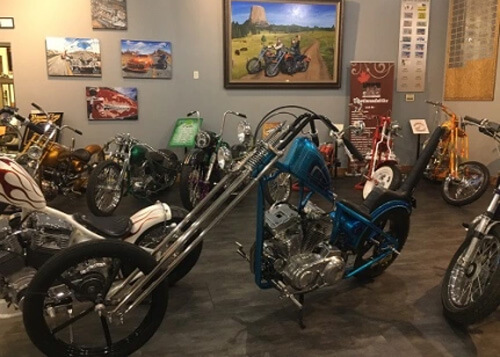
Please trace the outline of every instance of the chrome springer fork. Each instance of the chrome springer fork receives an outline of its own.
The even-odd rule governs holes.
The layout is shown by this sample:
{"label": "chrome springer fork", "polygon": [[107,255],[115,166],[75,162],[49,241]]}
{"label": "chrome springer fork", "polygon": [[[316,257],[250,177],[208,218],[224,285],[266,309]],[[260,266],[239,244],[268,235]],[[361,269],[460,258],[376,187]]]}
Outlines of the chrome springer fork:
{"label": "chrome springer fork", "polygon": [[[233,171],[224,177],[214,188],[175,228],[172,232],[167,235],[154,250],[151,254],[154,256],[170,243],[172,244],[161,254],[158,262],[151,272],[145,275],[140,274],[138,270],[131,274],[120,284],[109,292],[107,298],[119,299],[119,304],[107,314],[109,319],[116,317],[121,320],[123,316],[141,303],[170,273],[202,240],[205,235],[224,217],[229,213],[232,209],[266,173],[270,171],[276,162],[283,156],[283,152],[277,150],[274,146],[281,138],[284,127],[282,123],[265,140],[260,142],[244,159],[237,164]],[[230,199],[233,192],[240,188],[243,183],[250,178],[254,170],[260,166],[268,154],[274,154],[273,158],[260,170],[256,176],[248,181],[243,188],[227,205],[222,211],[214,216],[218,209]],[[193,237],[196,238],[175,257],[176,252]],[[212,203],[210,202],[221,190],[225,191]],[[205,227],[201,226],[208,221],[211,222]],[[225,190],[226,185],[230,185]],[[183,232],[183,228],[188,228]]]}

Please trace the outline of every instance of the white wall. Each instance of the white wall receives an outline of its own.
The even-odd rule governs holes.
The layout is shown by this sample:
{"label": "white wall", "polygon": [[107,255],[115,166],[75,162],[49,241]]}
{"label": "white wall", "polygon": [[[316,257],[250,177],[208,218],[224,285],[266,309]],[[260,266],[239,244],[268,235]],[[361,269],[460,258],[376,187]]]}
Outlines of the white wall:
{"label": "white wall", "polygon": [[[222,0],[128,0],[128,31],[91,30],[90,0],[2,0],[1,10],[2,16],[14,16],[16,28],[12,30],[0,30],[0,42],[10,42],[12,46],[17,105],[23,114],[29,111],[31,102],[37,102],[47,110],[65,112],[64,121],[81,129],[86,135],[76,143],[102,142],[117,132],[127,131],[153,145],[165,147],[176,119],[191,110],[199,109],[205,119],[204,125],[209,129],[217,129],[221,114],[228,109],[246,112],[254,126],[263,114],[276,106],[286,104],[301,104],[331,118],[336,123],[347,123],[347,104],[349,99],[348,68],[350,61],[397,61],[399,28],[400,2],[395,0],[346,0],[344,12],[342,86],[340,90],[227,90],[223,88],[223,31]],[[396,150],[403,164],[412,164],[415,158],[416,140],[411,133],[408,123],[409,118],[427,118],[433,112],[423,101],[428,98],[441,99],[442,91],[448,0],[432,0],[426,92],[416,94],[416,102],[404,103],[404,94],[395,93],[393,118],[401,123],[404,129],[404,139],[396,142]],[[48,78],[45,57],[45,40],[47,36],[68,37],[94,37],[100,39],[103,68],[103,78]],[[168,40],[173,44],[173,80],[122,79],[120,66],[120,39]],[[139,92],[139,120],[135,122],[88,122],[86,118],[85,86],[126,86],[137,87]],[[200,80],[192,79],[193,69],[200,72]]]}

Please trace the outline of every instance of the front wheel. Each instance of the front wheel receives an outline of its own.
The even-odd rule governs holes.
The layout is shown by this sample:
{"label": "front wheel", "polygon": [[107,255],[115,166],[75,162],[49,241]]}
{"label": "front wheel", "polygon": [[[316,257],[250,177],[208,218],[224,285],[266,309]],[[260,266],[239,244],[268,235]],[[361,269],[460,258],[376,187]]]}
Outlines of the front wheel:
{"label": "front wheel", "polygon": [[88,181],[86,197],[88,206],[92,213],[97,216],[109,216],[114,212],[120,202],[123,195],[123,182],[119,180],[121,170],[121,166],[117,163],[113,161],[103,161],[95,167],[90,176]]}
{"label": "front wheel", "polygon": [[283,172],[281,172],[272,180],[266,182],[263,193],[266,200],[271,205],[277,202],[286,202],[290,197],[292,185],[292,182],[290,174]]}
{"label": "front wheel", "polygon": [[25,296],[23,311],[23,319],[27,334],[36,347],[47,356],[128,356],[141,347],[149,340],[160,326],[166,311],[168,302],[168,286],[166,281],[161,282],[144,301],[133,310],[124,315],[122,321],[108,318],[109,313],[117,306],[119,299],[108,297],[110,289],[116,286],[132,271],[137,269],[144,274],[149,273],[156,264],[156,260],[144,250],[134,245],[117,240],[99,240],[79,244],[69,248],[54,256],[43,265],[31,282]]}
{"label": "front wheel", "polygon": [[302,63],[302,66],[300,68],[300,72],[306,72],[309,66],[310,62],[309,61],[305,61],[305,59]]}
{"label": "front wheel", "polygon": [[[174,229],[177,224],[181,222],[188,213],[187,211],[179,207],[171,206],[172,218],[168,221],[159,223],[151,227],[147,230],[136,240],[135,244],[146,248],[153,249]],[[172,286],[188,274],[198,261],[202,250],[203,240],[179,263],[169,275],[168,278],[169,285]],[[191,242],[196,236],[187,242],[187,243]],[[167,249],[169,245],[164,248]]]}
{"label": "front wheel", "polygon": [[246,65],[246,69],[249,74],[255,74],[261,71],[262,69],[262,65],[260,60],[256,57],[254,57],[249,60]]}
{"label": "front wheel", "polygon": [[458,206],[469,204],[480,198],[487,188],[489,183],[489,172],[485,165],[479,162],[469,161],[459,165],[458,170],[455,177],[449,176],[443,181],[441,193],[444,200],[451,205]]}
{"label": "front wheel", "polygon": [[204,181],[205,173],[203,165],[183,165],[181,170],[180,181],[180,188],[179,188],[181,200],[184,207],[188,210],[192,210],[210,191],[210,184],[207,185]]}
{"label": "front wheel", "polygon": [[278,75],[279,71],[279,63],[273,62],[267,65],[265,69],[265,73],[267,77],[274,77]]}
{"label": "front wheel", "polygon": [[363,199],[366,199],[375,186],[379,186],[391,190],[395,190],[399,188],[401,184],[402,180],[402,175],[400,170],[396,163],[385,163],[375,170],[374,174],[370,179],[365,182],[363,189]]}
{"label": "front wheel", "polygon": [[445,317],[462,325],[469,325],[481,320],[497,309],[500,302],[500,269],[498,269],[500,256],[500,228],[497,224],[489,233],[480,240],[476,251],[468,265],[461,262],[472,240],[473,229],[469,230],[471,236],[466,239],[452,258],[445,275],[441,290],[441,298]]}

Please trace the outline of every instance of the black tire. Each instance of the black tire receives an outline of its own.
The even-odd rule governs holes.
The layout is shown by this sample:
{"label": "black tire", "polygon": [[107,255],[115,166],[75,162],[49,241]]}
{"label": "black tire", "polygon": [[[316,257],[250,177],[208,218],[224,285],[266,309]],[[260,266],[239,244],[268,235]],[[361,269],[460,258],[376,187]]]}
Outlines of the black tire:
{"label": "black tire", "polygon": [[[452,291],[457,280],[467,275],[461,269],[457,264],[461,256],[467,249],[472,239],[473,231],[471,228],[465,240],[454,255],[446,271],[441,290],[441,297],[443,308],[443,312],[446,318],[453,322],[466,326],[480,321],[496,310],[500,303],[500,270],[497,263],[500,256],[500,227],[496,224],[487,236],[483,238],[480,244],[488,243],[487,238],[491,238],[496,245],[497,255],[489,257],[492,267],[489,276],[484,287],[478,291],[483,293],[468,304],[460,306],[454,301]],[[477,262],[477,259],[481,257],[477,255],[473,262]],[[476,272],[472,271],[468,274],[476,275]],[[479,245],[480,249],[485,247]],[[473,265],[476,269],[478,265]],[[485,263],[484,259],[481,263]]]}
{"label": "black tire", "polygon": [[[139,308],[148,310],[144,317],[132,333],[107,346],[90,346],[86,343],[78,344],[74,341],[70,343],[64,342],[68,331],[60,330],[66,334],[58,338],[59,331],[53,333],[45,318],[50,316],[45,312],[46,297],[47,291],[55,284],[61,284],[60,278],[65,272],[83,261],[105,257],[117,259],[119,263],[127,262],[127,268],[138,268],[144,273],[150,272],[156,264],[155,259],[142,249],[131,244],[116,240],[98,240],[76,245],[65,250],[54,256],[44,264],[33,279],[26,293],[23,310],[23,318],[26,331],[29,337],[36,347],[45,354],[51,356],[127,356],[143,346],[153,335],[162,323],[168,304],[168,285],[167,281],[162,282],[151,294],[146,303],[141,304]],[[114,336],[119,331],[114,324],[110,325],[101,321],[100,330],[86,328],[84,333],[73,335],[79,340],[91,338],[95,336],[88,337],[92,332],[105,331],[105,324],[108,329],[113,328]],[[82,303],[82,295],[73,294],[63,302],[67,304],[69,299],[73,302]],[[133,316],[131,312],[124,317],[127,324]],[[81,291],[68,288],[73,292],[82,293]],[[96,339],[91,342],[96,345],[100,341]],[[98,320],[97,312],[91,310],[90,314],[96,314]],[[85,295],[89,302],[93,299]],[[111,342],[113,334],[109,333]],[[79,320],[74,323],[83,322]],[[75,304],[71,304],[72,309]],[[88,293],[87,289],[84,294]]]}
{"label": "black tire", "polygon": [[[96,216],[111,216],[118,206],[123,196],[123,182],[118,182],[114,185],[120,185],[111,192],[102,187],[103,183],[107,180],[117,179],[121,170],[121,166],[117,163],[113,161],[106,160],[98,164],[92,172],[88,180],[86,196],[88,208]],[[105,194],[109,194],[111,202],[104,202],[102,205],[98,203],[98,200],[103,199]],[[114,172],[114,176],[110,175]]]}
{"label": "black tire", "polygon": [[374,180],[367,180],[364,185],[363,190],[363,199],[366,199],[375,186],[380,186],[390,190],[397,190],[401,186],[402,180],[402,174],[400,169],[396,163],[392,162],[388,163],[384,163],[375,170],[373,175],[378,184],[376,184]]}
{"label": "black tire", "polygon": [[290,174],[282,172],[273,180],[267,182],[264,188],[263,192],[265,200],[271,205],[277,202],[285,202],[289,200],[292,190],[292,180]]}
{"label": "black tire", "polygon": [[246,69],[249,74],[255,74],[261,71],[262,70],[262,66],[261,62],[257,57],[253,57],[248,61],[246,65]]}
{"label": "black tire", "polygon": [[278,75],[279,71],[279,64],[274,62],[272,62],[268,64],[265,69],[265,73],[267,77],[274,77]]}
{"label": "black tire", "polygon": [[458,166],[457,180],[447,176],[441,187],[441,193],[443,198],[448,204],[456,206],[461,206],[469,204],[480,198],[488,188],[490,176],[489,172],[486,166],[479,162],[473,161],[463,163]]}
{"label": "black tire", "polygon": [[171,170],[168,175],[168,176],[165,180],[167,188],[171,187],[175,182],[177,178],[178,172],[179,174],[180,164],[177,156],[173,151],[166,149],[162,149],[158,150],[166,157],[166,162],[163,163],[167,163],[167,165]]}
{"label": "black tire", "polygon": [[204,198],[201,197],[203,188],[199,182],[204,175],[205,174],[203,165],[188,165],[190,164],[182,166],[180,178],[180,188],[179,186],[181,200],[184,207],[188,210],[192,210],[194,206]]}
{"label": "black tire", "polygon": [[[400,252],[406,242],[409,231],[410,219],[410,214],[403,208],[397,207],[384,212],[374,219],[374,224],[388,233],[397,240],[397,247],[393,247]],[[354,266],[354,269],[358,268],[380,253],[379,248],[384,243],[381,236],[377,236],[370,228],[366,228],[364,232],[362,233]],[[380,261],[361,271],[355,275],[358,279],[363,280],[371,279],[383,273],[394,261],[398,255],[394,252]],[[371,239],[378,241],[381,244],[377,245]]]}
{"label": "black tire", "polygon": [[308,61],[303,60],[302,62],[302,66],[300,68],[300,72],[306,72],[309,66],[310,62]]}
{"label": "black tire", "polygon": [[[190,252],[168,276],[168,281],[170,286],[174,285],[190,272],[197,262],[201,253],[203,245],[203,241]],[[169,233],[164,231],[165,225],[163,222],[155,225],[150,228],[139,237],[135,243],[137,245],[154,249],[160,241],[160,240],[156,238],[163,237]],[[172,218],[167,223],[167,225],[174,223],[178,223],[182,221],[188,212],[182,208],[179,207],[171,206]]]}

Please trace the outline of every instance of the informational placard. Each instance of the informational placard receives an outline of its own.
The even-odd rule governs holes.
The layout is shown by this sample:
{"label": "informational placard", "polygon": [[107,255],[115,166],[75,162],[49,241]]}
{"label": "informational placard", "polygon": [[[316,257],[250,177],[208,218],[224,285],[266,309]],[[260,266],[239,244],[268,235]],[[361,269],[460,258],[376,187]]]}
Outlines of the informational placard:
{"label": "informational placard", "polygon": [[196,135],[200,129],[203,119],[201,118],[178,118],[169,142],[169,146],[174,147],[194,147]]}
{"label": "informational placard", "polygon": [[[365,124],[366,128],[363,134],[359,136],[351,135],[350,140],[363,155],[371,151],[373,134],[377,125],[377,117],[381,115],[387,116],[391,115],[392,107],[394,84],[394,62],[351,62],[350,77],[350,85],[351,89],[350,100],[350,125],[362,120]],[[351,162],[348,167],[351,170],[356,167]]]}
{"label": "informational placard", "polygon": [[493,100],[494,96],[499,35],[500,19],[500,0],[450,0],[450,8],[448,20],[448,39],[446,55],[445,80],[444,96],[445,100],[473,101],[478,100]]}
{"label": "informational placard", "polygon": [[429,134],[430,132],[429,130],[425,119],[410,119],[410,124],[413,134],[418,135],[425,134]]}
{"label": "informational placard", "polygon": [[429,25],[430,7],[430,0],[403,0],[401,3],[401,18],[399,44],[398,63],[397,92],[423,92],[425,88],[426,65],[427,55]]}

